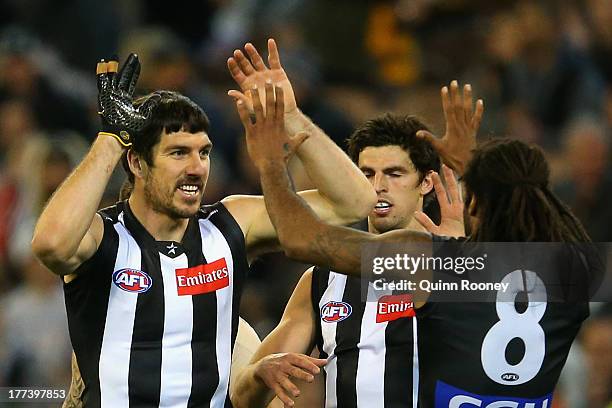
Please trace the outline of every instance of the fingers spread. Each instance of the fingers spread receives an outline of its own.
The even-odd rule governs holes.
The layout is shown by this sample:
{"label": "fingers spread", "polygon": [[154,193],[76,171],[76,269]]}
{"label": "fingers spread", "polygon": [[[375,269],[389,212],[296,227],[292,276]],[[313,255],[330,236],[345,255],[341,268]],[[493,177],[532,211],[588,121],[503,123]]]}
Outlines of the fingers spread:
{"label": "fingers spread", "polygon": [[243,93],[239,91],[235,90],[229,90],[227,93],[228,95],[236,100],[241,100],[246,106],[249,111],[249,112],[253,112],[253,107],[251,102],[251,98],[250,98]]}
{"label": "fingers spread", "polygon": [[251,97],[253,105],[253,109],[255,114],[256,122],[259,123],[263,122],[264,118],[265,118],[264,109],[262,105],[262,102],[259,95],[259,91],[257,87],[255,85],[251,91]]}
{"label": "fingers spread", "polygon": [[306,371],[295,366],[291,366],[287,371],[288,372],[286,373],[292,377],[308,382],[310,382],[314,381],[314,375]]}
{"label": "fingers spread", "polygon": [[268,59],[269,65],[271,69],[282,69],[280,58],[278,50],[276,43],[274,39],[269,39],[268,42],[268,53],[269,51]]}
{"label": "fingers spread", "polygon": [[464,114],[462,102],[461,97],[459,90],[458,83],[456,80],[452,80],[450,87],[450,93],[452,106],[454,111],[456,120],[464,120]]}
{"label": "fingers spread", "polygon": [[414,216],[414,217],[427,231],[431,233],[435,233],[437,231],[437,227],[429,217],[423,212],[419,211],[415,211]]}
{"label": "fingers spread", "polygon": [[296,397],[300,395],[300,391],[298,387],[287,377],[283,377],[278,379],[278,382],[285,391],[289,392],[292,396]]}
{"label": "fingers spread", "polygon": [[243,73],[247,76],[248,76],[255,72],[255,70],[248,59],[242,52],[241,50],[235,50],[233,56]]}
{"label": "fingers spread", "polygon": [[245,50],[249,56],[252,64],[257,71],[263,71],[267,69],[263,60],[261,56],[258,52],[256,48],[251,43],[247,43],[245,46]]}
{"label": "fingers spread", "polygon": [[102,59],[97,63],[96,70],[96,74],[98,75],[107,73],[108,69],[108,63],[103,59]]}
{"label": "fingers spread", "polygon": [[275,89],[276,98],[275,109],[275,115],[278,120],[282,122],[284,119],[284,110],[285,112],[284,103],[284,89],[280,86],[276,86]]}
{"label": "fingers spread", "polygon": [[96,70],[98,89],[100,91],[103,89],[107,88],[108,84],[108,63],[103,59],[97,63]]}
{"label": "fingers spread", "polygon": [[443,164],[442,166],[443,172],[447,187],[449,195],[450,195],[450,200],[451,204],[461,202],[461,200],[457,182],[453,171],[447,166]]}
{"label": "fingers spread", "polygon": [[238,84],[242,84],[246,79],[246,75],[242,72],[242,70],[235,59],[233,57],[229,57],[227,61],[227,66],[230,73],[232,77]]}
{"label": "fingers spread", "polygon": [[418,137],[424,139],[431,144],[434,149],[439,153],[442,151],[443,147],[441,140],[428,131],[422,130],[421,130],[416,133],[417,138]]}
{"label": "fingers spread", "polygon": [[476,103],[476,109],[474,114],[471,120],[471,126],[473,130],[473,131],[477,131],[479,129],[484,111],[484,104],[482,99],[479,99]]}
{"label": "fingers spread", "polygon": [[266,81],[265,86],[266,108],[267,115],[272,118],[275,116],[276,108],[276,106],[274,94],[274,86],[273,86],[271,81]]}
{"label": "fingers spread", "polygon": [[465,118],[466,123],[470,123],[472,118],[473,110],[473,104],[472,89],[470,84],[466,84],[463,89],[463,107]]}
{"label": "fingers spread", "polygon": [[247,130],[252,126],[252,125],[249,112],[245,104],[242,100],[237,100],[236,103],[236,107],[241,121],[246,131]]}
{"label": "fingers spread", "polygon": [[[304,355],[295,355],[291,361],[291,363],[297,367],[302,368],[313,374],[317,374],[321,371],[317,364],[314,363],[321,359],[314,359],[308,356]],[[322,360],[325,361],[327,360]]]}
{"label": "fingers spread", "polygon": [[451,99],[448,87],[444,86],[441,90],[441,96],[445,121],[447,125],[452,124],[454,125],[456,121],[455,118],[455,113],[453,109],[452,110]]}
{"label": "fingers spread", "polygon": [[287,394],[281,386],[275,383],[270,387],[274,392],[275,394],[285,405],[286,406],[290,406],[290,407],[294,406],[294,402]]}
{"label": "fingers spread", "polygon": [[447,195],[446,190],[438,173],[434,172],[432,174],[432,179],[437,198],[441,210],[448,207],[449,203]]}

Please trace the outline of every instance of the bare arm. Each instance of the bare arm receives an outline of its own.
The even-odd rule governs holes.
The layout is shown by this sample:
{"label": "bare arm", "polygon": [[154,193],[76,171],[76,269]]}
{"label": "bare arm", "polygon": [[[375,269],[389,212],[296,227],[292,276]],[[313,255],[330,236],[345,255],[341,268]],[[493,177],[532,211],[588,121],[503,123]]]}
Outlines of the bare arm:
{"label": "bare arm", "polygon": [[419,232],[406,230],[398,230],[376,235],[344,227],[333,226],[322,222],[301,198],[292,190],[286,166],[282,163],[276,162],[270,162],[260,168],[260,174],[262,187],[268,212],[277,230],[280,242],[288,256],[299,261],[311,263],[329,268],[337,272],[359,277],[361,266],[361,252],[363,244],[385,243],[431,242],[431,235]]}
{"label": "bare arm", "polygon": [[290,257],[330,268],[338,272],[359,277],[361,248],[363,244],[375,242],[431,242],[431,235],[405,230],[393,231],[379,235],[370,234],[342,227],[331,226],[321,221],[302,198],[293,191],[287,168],[287,161],[291,155],[308,136],[305,132],[294,136],[287,135],[284,120],[284,106],[283,89],[279,87],[273,88],[272,84],[267,83],[265,87],[267,114],[264,113],[257,89],[253,90],[253,101],[255,116],[255,123],[251,122],[248,109],[240,99],[237,103],[237,108],[246,133],[247,147],[249,154],[260,173],[261,182],[268,214],[277,231],[279,239],[285,251]]}
{"label": "bare arm", "polygon": [[131,146],[133,135],[145,126],[158,99],[151,98],[138,107],[133,106],[132,98],[140,71],[140,64],[136,55],[131,54],[118,72],[118,62],[114,60],[100,61],[97,66],[98,106],[102,127],[89,152],[79,165],[57,190],[43,211],[36,225],[32,243],[33,251],[49,269],[60,275],[70,274],[83,262],[92,256],[100,245],[104,231],[102,219],[96,212],[109,179],[125,148]]}
{"label": "bare arm", "polygon": [[57,274],[62,275],[71,273],[97,250],[103,235],[103,223],[101,218],[96,212],[109,179],[123,151],[123,147],[112,138],[107,136],[99,136],[94,142],[90,150],[81,163],[57,190],[43,211],[36,225],[32,242],[33,251],[47,267]]}
{"label": "bare arm", "polygon": [[[359,169],[329,137],[298,109],[290,82],[280,62],[279,54],[274,40],[268,40],[269,68],[252,44],[246,44],[245,51],[248,57],[240,50],[235,51],[233,57],[228,60],[228,67],[232,76],[243,92],[233,90],[228,93],[252,109],[253,87],[258,87],[262,92],[267,82],[282,86],[285,112],[284,120],[288,132],[292,135],[305,131],[311,136],[297,150],[297,156],[302,163],[310,179],[315,183],[317,190],[301,193],[318,215],[328,222],[338,225],[355,222],[366,217],[376,203],[376,195],[372,187]],[[240,224],[246,227],[247,246],[257,246],[262,242],[267,242],[268,249],[278,243],[275,231],[265,211],[262,199],[260,209],[256,209],[256,200],[251,200],[247,210],[238,209],[242,204],[233,206],[236,213],[244,213],[249,215],[238,214]]]}
{"label": "bare arm", "polygon": [[[234,195],[224,198],[222,202],[237,221],[244,233],[249,259],[263,253],[277,251],[281,249],[277,233],[267,211],[263,196]],[[336,207],[316,190],[309,190],[296,193],[303,198],[322,221],[334,225],[342,225],[350,223],[352,219],[339,216],[336,211]]]}
{"label": "bare arm", "polygon": [[315,359],[295,353],[307,354],[313,349],[315,341],[316,319],[311,302],[312,268],[302,276],[289,301],[279,324],[264,340],[247,366],[237,375],[236,384],[232,392],[232,402],[237,408],[259,406],[265,406],[276,395],[286,404],[291,404],[299,391],[293,382],[294,378],[302,379],[310,383],[314,378],[313,374],[320,372],[315,362],[325,363],[325,360]]}

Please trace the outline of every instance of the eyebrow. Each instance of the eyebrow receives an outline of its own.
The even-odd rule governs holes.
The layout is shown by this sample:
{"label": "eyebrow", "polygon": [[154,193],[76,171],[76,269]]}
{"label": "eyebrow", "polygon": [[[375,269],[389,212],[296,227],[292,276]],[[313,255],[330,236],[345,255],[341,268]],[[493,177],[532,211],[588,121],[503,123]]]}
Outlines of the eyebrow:
{"label": "eyebrow", "polygon": [[[406,167],[402,166],[393,166],[391,167],[383,168],[383,172],[387,173],[398,172],[409,172],[409,171]],[[362,172],[365,171],[373,171],[375,170],[370,167],[364,166],[361,166],[360,169]]]}
{"label": "eyebrow", "polygon": [[[173,145],[168,145],[164,150],[164,151],[168,151],[178,149],[187,149],[187,150],[191,149],[191,147],[187,145],[181,144],[171,144]],[[213,145],[212,142],[209,142],[203,146],[202,149],[208,148],[212,148]]]}

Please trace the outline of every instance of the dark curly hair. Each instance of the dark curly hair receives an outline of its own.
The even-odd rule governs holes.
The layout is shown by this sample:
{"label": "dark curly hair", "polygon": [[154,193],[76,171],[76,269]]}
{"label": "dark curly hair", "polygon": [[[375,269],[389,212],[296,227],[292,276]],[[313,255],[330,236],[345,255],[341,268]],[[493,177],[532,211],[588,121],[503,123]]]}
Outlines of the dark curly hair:
{"label": "dark curly hair", "polygon": [[550,189],[548,164],[541,149],[518,140],[496,138],[482,143],[476,149],[463,177],[466,187],[466,207],[470,203],[472,196],[476,198],[476,213],[479,217],[479,225],[471,235],[473,241],[502,242],[590,242],[590,238],[580,222]]}

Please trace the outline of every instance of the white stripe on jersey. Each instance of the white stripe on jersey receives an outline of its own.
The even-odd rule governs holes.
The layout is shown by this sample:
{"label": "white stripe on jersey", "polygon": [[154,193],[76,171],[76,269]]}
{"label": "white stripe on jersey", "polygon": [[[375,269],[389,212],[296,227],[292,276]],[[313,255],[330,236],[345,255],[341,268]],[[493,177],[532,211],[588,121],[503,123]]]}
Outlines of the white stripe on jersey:
{"label": "white stripe on jersey", "polygon": [[201,219],[199,222],[202,238],[202,250],[207,262],[210,263],[225,257],[229,273],[229,286],[216,290],[217,306],[217,310],[216,314],[217,322],[216,345],[216,353],[219,377],[219,381],[218,386],[211,400],[210,408],[223,407],[224,405],[228,389],[231,359],[231,344],[233,285],[233,260],[231,250],[225,238],[218,228],[208,219]]}
{"label": "white stripe on jersey", "polygon": [[[331,323],[321,322],[321,326],[322,336],[324,340],[323,350],[328,356],[328,363],[325,367],[326,373],[326,407],[333,408],[337,406],[336,386],[337,372],[337,359],[335,355],[336,341],[336,334],[337,322]],[[341,299],[345,288],[347,276],[333,273],[330,272],[328,280],[328,286],[325,292],[319,302],[319,311],[329,301]]]}
{"label": "white stripe on jersey", "polygon": [[193,326],[193,309],[192,296],[178,296],[178,292],[176,280],[176,269],[187,268],[188,262],[186,254],[182,254],[174,259],[160,253],[160,263],[163,280],[164,292],[164,327],[162,343],[161,382],[160,407],[187,407],[191,390],[192,352],[191,346]]}
{"label": "white stripe on jersey", "polygon": [[[137,299],[134,294],[122,290],[115,285],[111,283],[99,364],[99,370],[101,401],[101,407],[129,407],[128,381],[131,347]],[[123,225],[123,212],[119,216],[120,223],[115,224],[114,227],[118,234],[119,241],[114,270],[129,268],[140,270],[141,266],[141,252],[139,247]]]}
{"label": "white stripe on jersey", "polygon": [[378,297],[392,294],[391,290],[383,291],[377,291],[373,288],[373,284],[369,283],[368,288],[367,299],[361,323],[361,327],[360,340],[358,344],[359,352],[356,381],[357,403],[358,407],[384,407],[385,400],[379,397],[384,394],[385,363],[386,345],[385,339],[387,322],[376,323],[377,310],[378,304]]}

